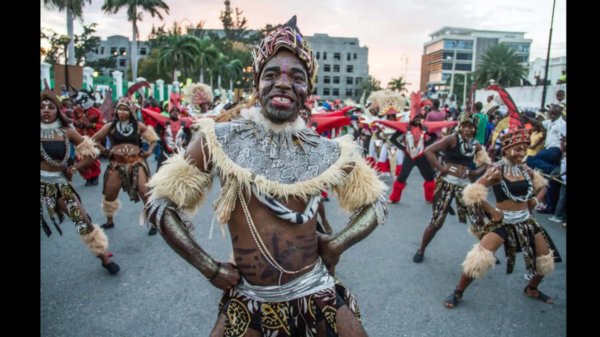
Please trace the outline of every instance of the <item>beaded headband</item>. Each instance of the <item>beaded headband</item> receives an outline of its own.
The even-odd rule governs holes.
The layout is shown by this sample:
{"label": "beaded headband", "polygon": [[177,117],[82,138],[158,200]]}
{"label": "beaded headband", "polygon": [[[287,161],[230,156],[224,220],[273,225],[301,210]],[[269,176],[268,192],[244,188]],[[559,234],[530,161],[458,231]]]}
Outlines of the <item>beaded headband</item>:
{"label": "beaded headband", "polygon": [[315,58],[309,42],[302,35],[296,24],[296,16],[293,16],[288,22],[267,35],[253,51],[253,63],[252,67],[253,73],[253,86],[258,89],[259,80],[264,66],[277,52],[281,48],[285,48],[291,51],[299,57],[305,65],[308,75],[308,92],[311,93],[313,92],[318,70],[318,64]]}
{"label": "beaded headband", "polygon": [[123,97],[121,98],[120,98],[116,106],[115,111],[117,111],[118,110],[120,106],[125,106],[132,114],[135,110],[136,112],[135,103],[128,97]]}
{"label": "beaded headband", "polygon": [[500,137],[501,145],[503,150],[509,147],[520,144],[531,144],[530,137],[530,132],[526,129],[517,129],[519,130],[514,130],[505,134]]}

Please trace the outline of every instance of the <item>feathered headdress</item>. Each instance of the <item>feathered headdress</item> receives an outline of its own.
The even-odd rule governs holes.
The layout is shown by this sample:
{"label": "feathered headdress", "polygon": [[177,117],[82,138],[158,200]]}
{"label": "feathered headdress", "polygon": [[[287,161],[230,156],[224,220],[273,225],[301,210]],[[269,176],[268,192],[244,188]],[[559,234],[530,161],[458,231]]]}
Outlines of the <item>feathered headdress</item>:
{"label": "feathered headdress", "polygon": [[59,111],[62,107],[62,105],[61,101],[53,91],[51,91],[49,87],[46,79],[44,79],[45,88],[41,91],[40,96],[40,102],[41,102],[47,99],[51,101],[57,108]]}
{"label": "feathered headdress", "polygon": [[181,99],[180,95],[177,93],[171,93],[169,98],[169,102],[167,110],[168,113],[170,113],[173,108],[177,108],[181,113],[181,107],[180,103]]}
{"label": "feathered headdress", "polygon": [[193,83],[184,87],[183,91],[186,99],[191,105],[195,110],[201,110],[201,105],[206,103],[211,104],[213,99],[212,88],[206,84],[200,83]]}
{"label": "feathered headdress", "polygon": [[372,92],[368,99],[373,103],[371,107],[373,109],[379,108],[379,115],[384,115],[401,113],[403,108],[407,102],[406,98],[400,94],[391,90],[388,89]]}
{"label": "feathered headdress", "polygon": [[418,116],[423,114],[422,110],[424,106],[428,105],[432,106],[433,104],[430,100],[426,100],[422,101],[421,98],[421,94],[419,91],[418,93],[412,92],[410,102],[411,100],[410,111],[410,120],[411,122]]}
{"label": "feathered headdress", "polygon": [[[492,84],[485,90],[493,90],[499,93],[498,94],[499,100],[501,100],[503,105],[506,105],[508,110],[508,124],[509,132],[499,137],[500,138],[502,149],[504,149],[521,143],[530,144],[530,136],[529,131],[525,128],[525,124],[521,114],[520,114],[516,105],[509,93],[501,86],[496,84]],[[496,100],[495,96],[494,100]]]}
{"label": "feathered headdress", "polygon": [[318,65],[312,49],[309,42],[302,35],[296,24],[297,19],[294,15],[288,22],[267,35],[253,51],[253,83],[255,88],[258,88],[259,79],[264,66],[277,52],[281,48],[285,48],[296,54],[303,62],[308,73],[308,92],[312,93],[314,89],[314,85],[316,81],[316,77],[318,70]]}

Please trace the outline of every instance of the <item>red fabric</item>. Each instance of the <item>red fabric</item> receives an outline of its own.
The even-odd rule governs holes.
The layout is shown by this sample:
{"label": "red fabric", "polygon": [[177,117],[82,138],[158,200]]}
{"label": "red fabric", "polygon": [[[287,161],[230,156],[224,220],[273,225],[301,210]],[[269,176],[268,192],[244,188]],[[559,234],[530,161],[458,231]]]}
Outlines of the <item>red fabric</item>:
{"label": "red fabric", "polygon": [[393,190],[389,198],[390,201],[395,202],[400,202],[403,189],[406,187],[406,183],[400,183],[396,180],[395,179],[393,186]]}
{"label": "red fabric", "polygon": [[381,173],[390,173],[391,171],[391,169],[389,159],[388,159],[384,162],[378,162],[377,164]]}
{"label": "red fabric", "polygon": [[91,163],[93,164],[91,164],[85,168],[80,170],[80,175],[86,180],[88,180],[92,178],[97,177],[101,174],[101,164],[99,159],[96,159],[96,160]]}
{"label": "red fabric", "polygon": [[81,123],[83,122],[93,124],[95,123],[95,127],[89,128],[76,128],[77,132],[84,136],[88,136],[91,138],[105,125],[102,114],[99,110],[95,108],[91,108],[84,112],[82,108],[76,107],[74,110],[74,120]]}
{"label": "red fabric", "polygon": [[435,181],[425,181],[423,185],[425,197],[425,200],[428,202],[433,202],[434,197],[435,185],[436,185]]}
{"label": "red fabric", "polygon": [[322,117],[315,115],[310,119],[309,124],[312,128],[314,122],[317,124],[316,128],[316,132],[319,134],[330,131],[335,128],[351,125],[351,119],[348,117]]}
{"label": "red fabric", "polygon": [[[153,119],[157,124],[162,124],[160,125],[166,126],[166,121],[171,119],[170,118],[169,116],[164,116],[151,110],[143,108],[144,109],[141,109],[142,114],[146,114],[149,118]],[[186,123],[186,128],[189,128],[192,124],[192,123],[189,117],[182,117],[178,119],[180,120],[178,121],[185,121]],[[171,126],[173,132],[174,129],[174,123],[176,123],[176,122],[171,121]],[[177,132],[179,129],[179,123],[177,123]],[[176,136],[176,133],[172,134]]]}
{"label": "red fabric", "polygon": [[[142,109],[141,113],[142,117],[144,120],[144,124],[148,126],[152,126],[154,129],[158,123],[153,119],[146,113],[145,113],[143,109]],[[146,110],[150,110],[158,114],[159,114],[162,112],[160,108],[156,107],[151,107]]]}
{"label": "red fabric", "polygon": [[323,198],[327,198],[328,196],[328,195],[326,191],[322,191],[321,194]]}
{"label": "red fabric", "polygon": [[372,157],[366,157],[366,162],[374,169],[378,168],[377,167],[377,164],[374,158]]}
{"label": "red fabric", "polygon": [[396,167],[395,176],[399,176],[401,172],[402,166],[403,165],[397,165]]}

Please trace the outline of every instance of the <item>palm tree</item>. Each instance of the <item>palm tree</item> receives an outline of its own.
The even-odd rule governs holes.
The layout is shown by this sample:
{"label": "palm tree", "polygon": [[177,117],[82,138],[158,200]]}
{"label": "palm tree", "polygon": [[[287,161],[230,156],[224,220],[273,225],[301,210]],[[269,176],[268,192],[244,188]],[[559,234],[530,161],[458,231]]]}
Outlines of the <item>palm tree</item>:
{"label": "palm tree", "polygon": [[231,60],[226,56],[220,52],[216,60],[214,71],[218,77],[218,88],[221,89],[221,78],[227,76],[230,80],[230,89],[233,85],[233,79],[241,76],[242,72],[243,66],[241,61],[237,59]]}
{"label": "palm tree", "polygon": [[361,95],[365,94],[365,97],[369,97],[369,96],[373,91],[377,91],[382,90],[381,85],[381,81],[380,81],[373,77],[372,76],[368,82],[363,82],[361,87],[360,92]]}
{"label": "palm tree", "polygon": [[526,77],[528,70],[522,63],[520,57],[515,54],[514,50],[507,45],[501,43],[497,45],[489,47],[486,52],[481,58],[474,73],[475,80],[478,87],[484,88],[489,84],[489,80],[494,79],[496,83],[506,87],[515,86],[519,86],[522,78]]}
{"label": "palm tree", "polygon": [[121,9],[125,7],[127,8],[128,21],[132,22],[132,35],[131,58],[132,80],[137,79],[137,39],[138,35],[137,22],[142,20],[142,16],[143,12],[148,12],[153,17],[157,16],[160,20],[164,20],[159,10],[164,10],[166,14],[169,14],[169,7],[164,1],[160,0],[106,0],[102,8],[106,14],[116,14]]}
{"label": "palm tree", "polygon": [[187,78],[187,62],[195,59],[199,51],[198,47],[199,43],[199,39],[191,35],[180,35],[176,32],[170,32],[165,38],[162,45],[159,50],[159,61],[158,65],[159,69],[165,69],[170,68],[175,71],[177,68],[184,67],[184,78]]}
{"label": "palm tree", "polygon": [[405,83],[403,77],[401,76],[396,79],[397,78],[392,78],[388,84],[388,88],[395,91],[402,92],[408,92],[408,90],[405,85],[412,85],[409,83]]}
{"label": "palm tree", "polygon": [[218,51],[212,45],[212,41],[209,37],[205,37],[198,40],[197,47],[197,52],[193,60],[193,63],[196,69],[200,68],[200,83],[204,83],[204,71],[206,67],[212,67],[214,64],[218,56]]}
{"label": "palm tree", "polygon": [[86,2],[91,5],[91,0],[44,0],[44,6],[50,9],[58,9],[59,13],[66,9],[67,19],[67,30],[68,36],[72,39],[68,46],[68,64],[75,65],[75,56],[73,22],[75,18],[76,18],[83,22],[82,10]]}

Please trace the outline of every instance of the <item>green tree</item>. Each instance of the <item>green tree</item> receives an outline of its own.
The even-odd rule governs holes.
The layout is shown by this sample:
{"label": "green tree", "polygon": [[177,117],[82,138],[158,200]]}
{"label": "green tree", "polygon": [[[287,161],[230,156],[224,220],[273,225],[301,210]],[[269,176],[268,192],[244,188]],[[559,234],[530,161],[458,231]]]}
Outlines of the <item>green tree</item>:
{"label": "green tree", "polygon": [[363,82],[360,91],[360,95],[362,96],[366,91],[365,97],[369,97],[370,93],[374,91],[378,91],[383,89],[381,86],[381,81],[380,81],[373,77],[372,76],[368,82]]}
{"label": "green tree", "polygon": [[476,71],[474,73],[475,81],[478,88],[486,88],[489,84],[489,80],[494,79],[496,82],[504,87],[519,86],[521,79],[527,77],[528,69],[522,63],[520,58],[516,56],[514,50],[505,44],[501,43],[496,45],[489,47],[483,55],[478,63]]}
{"label": "green tree", "polygon": [[83,22],[83,8],[86,3],[91,4],[91,0],[44,0],[44,7],[51,9],[57,9],[59,12],[66,11],[67,32],[69,37],[71,38],[71,42],[68,46],[68,53],[69,59],[68,63],[71,65],[75,65],[75,37],[73,29],[73,22],[75,18],[76,18]]}
{"label": "green tree", "polygon": [[58,40],[60,35],[51,29],[42,27],[40,31],[41,35],[40,34],[41,40],[45,40],[49,43],[50,47],[48,48],[41,48],[41,54],[44,58],[44,62],[46,62],[53,65],[59,62],[59,58],[64,57],[64,49]]}
{"label": "green tree", "polygon": [[221,53],[217,57],[215,66],[213,71],[217,75],[218,79],[218,86],[219,90],[222,86],[222,78],[226,78],[230,80],[230,89],[232,86],[234,80],[241,78],[243,70],[243,66],[240,60],[236,59],[231,60],[226,56]]}
{"label": "green tree", "polygon": [[[467,83],[466,93],[467,97],[463,97],[465,93],[464,90],[465,75],[459,73],[455,75],[454,86],[454,94],[456,94],[457,106],[463,106],[470,93],[470,90],[473,82],[472,78],[474,73],[466,73]],[[451,78],[448,78],[446,82],[446,86],[450,87],[451,83]]]}
{"label": "green tree", "polygon": [[199,70],[200,75],[199,79],[200,83],[204,83],[204,69],[212,67],[215,63],[218,56],[218,50],[213,47],[211,39],[209,37],[205,37],[201,39],[198,39],[197,46],[197,51],[192,61],[195,70]]}
{"label": "green tree", "polygon": [[230,41],[246,41],[249,33],[247,29],[247,21],[246,17],[242,16],[243,12],[239,8],[235,8],[235,18],[232,17],[231,12],[221,11],[220,19],[221,19],[226,36],[226,39]]}
{"label": "green tree", "polygon": [[145,12],[149,13],[153,18],[157,16],[160,20],[164,20],[160,10],[164,10],[165,14],[169,14],[169,7],[163,0],[106,0],[102,8],[106,14],[115,14],[123,8],[127,9],[128,22],[129,20],[132,24],[132,40],[131,53],[132,79],[137,78],[137,70],[138,66],[137,57],[137,43],[138,33],[137,22],[142,22],[143,16],[141,15]]}
{"label": "green tree", "polygon": [[93,23],[87,26],[83,26],[84,32],[80,35],[75,35],[75,51],[76,65],[81,65],[84,58],[87,53],[94,51],[94,49],[100,45],[101,40],[99,36],[92,35],[96,32],[95,28],[99,25],[95,23]]}
{"label": "green tree", "polygon": [[156,82],[156,80],[161,79],[165,81],[165,83],[172,83],[174,79],[173,78],[173,73],[172,69],[164,69],[159,67],[160,55],[160,51],[157,49],[153,49],[149,55],[144,59],[140,60],[138,64],[139,71],[138,72],[139,76],[145,78],[149,82]]}
{"label": "green tree", "polygon": [[200,42],[199,39],[191,35],[181,35],[177,30],[176,25],[172,31],[169,31],[169,34],[165,36],[164,43],[159,50],[160,53],[159,58],[159,67],[162,69],[170,69],[174,70],[183,67],[185,79],[187,77],[188,62],[193,62],[199,51],[199,46]]}
{"label": "green tree", "polygon": [[111,55],[106,58],[101,58],[95,61],[86,61],[84,65],[87,67],[90,67],[106,75],[110,75],[114,71],[117,69],[116,64],[117,59],[115,55]]}
{"label": "green tree", "polygon": [[388,84],[388,88],[392,90],[397,91],[401,93],[404,92],[408,92],[408,90],[405,85],[412,85],[409,83],[405,83],[403,77],[401,76],[397,78],[392,78]]}

